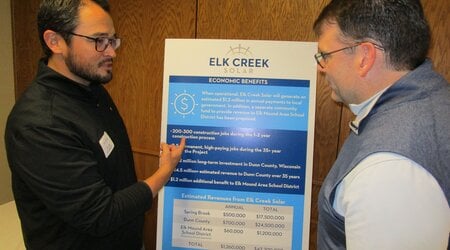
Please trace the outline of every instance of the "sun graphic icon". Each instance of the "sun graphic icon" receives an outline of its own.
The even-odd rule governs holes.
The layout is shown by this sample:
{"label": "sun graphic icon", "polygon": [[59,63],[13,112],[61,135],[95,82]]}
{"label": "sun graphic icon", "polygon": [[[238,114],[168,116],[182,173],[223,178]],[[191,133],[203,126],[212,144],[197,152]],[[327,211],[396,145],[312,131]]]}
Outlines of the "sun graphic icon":
{"label": "sun graphic icon", "polygon": [[236,47],[231,47],[230,45],[230,50],[226,53],[227,55],[231,54],[232,55],[236,55],[251,56],[252,54],[251,50],[250,52],[250,47],[245,48],[240,44]]}
{"label": "sun graphic icon", "polygon": [[195,101],[195,95],[186,93],[186,89],[183,93],[179,94],[175,94],[175,99],[173,103],[172,104],[175,110],[175,114],[178,114],[183,115],[183,118],[187,115],[191,114],[194,115],[194,110],[197,105]]}

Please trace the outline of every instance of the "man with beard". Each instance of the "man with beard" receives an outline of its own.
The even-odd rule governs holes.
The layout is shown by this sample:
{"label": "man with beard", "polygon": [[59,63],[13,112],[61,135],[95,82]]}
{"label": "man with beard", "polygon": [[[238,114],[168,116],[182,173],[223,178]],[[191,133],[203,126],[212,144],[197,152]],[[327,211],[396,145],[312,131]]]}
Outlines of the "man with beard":
{"label": "man with beard", "polygon": [[41,3],[38,15],[38,27],[40,40],[46,56],[40,62],[37,76],[31,85],[16,103],[8,118],[5,136],[7,154],[12,176],[12,187],[22,227],[25,244],[28,249],[142,249],[144,214],[151,206],[153,198],[168,180],[181,157],[186,141],[182,139],[179,146],[161,143],[160,167],[152,176],[142,181],[137,181],[129,139],[123,122],[111,98],[102,85],[112,80],[112,64],[121,40],[116,36],[107,1],[99,0],[45,0]]}

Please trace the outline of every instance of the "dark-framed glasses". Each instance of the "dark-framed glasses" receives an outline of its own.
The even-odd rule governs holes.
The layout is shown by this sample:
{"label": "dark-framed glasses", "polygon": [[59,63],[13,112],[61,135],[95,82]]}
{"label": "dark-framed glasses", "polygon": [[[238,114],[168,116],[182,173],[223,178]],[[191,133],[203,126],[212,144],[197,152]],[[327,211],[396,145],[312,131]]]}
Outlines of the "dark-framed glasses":
{"label": "dark-framed glasses", "polygon": [[[322,68],[324,68],[328,58],[329,58],[329,56],[335,53],[349,49],[352,49],[364,43],[368,43],[366,42],[359,42],[359,43],[339,49],[329,52],[322,52],[322,51],[315,54],[314,57],[318,65]],[[368,42],[374,45],[376,49],[383,50],[384,50],[383,47],[377,44],[370,42]]]}
{"label": "dark-framed glasses", "polygon": [[70,32],[67,33],[76,36],[85,38],[91,40],[95,42],[95,48],[97,52],[102,52],[106,50],[109,45],[115,50],[121,45],[121,39],[116,37],[115,38],[101,37],[92,37]]}

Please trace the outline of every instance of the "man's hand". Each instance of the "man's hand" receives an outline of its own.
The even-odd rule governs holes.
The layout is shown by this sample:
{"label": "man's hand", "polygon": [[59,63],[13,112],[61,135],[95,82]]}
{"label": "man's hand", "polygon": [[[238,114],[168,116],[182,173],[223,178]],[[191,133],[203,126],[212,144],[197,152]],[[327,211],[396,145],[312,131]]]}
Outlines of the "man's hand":
{"label": "man's hand", "polygon": [[151,189],[154,197],[155,197],[161,188],[166,184],[174,170],[178,164],[180,160],[185,147],[186,139],[182,138],[179,145],[172,145],[174,144],[169,145],[165,143],[161,143],[161,148],[159,167],[157,171],[151,176],[145,180]]}

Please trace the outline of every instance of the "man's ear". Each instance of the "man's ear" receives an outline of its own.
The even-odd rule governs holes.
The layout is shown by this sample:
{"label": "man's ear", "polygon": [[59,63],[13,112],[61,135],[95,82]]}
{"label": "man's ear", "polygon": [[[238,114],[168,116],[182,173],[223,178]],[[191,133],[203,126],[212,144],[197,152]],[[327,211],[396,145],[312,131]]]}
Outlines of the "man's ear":
{"label": "man's ear", "polygon": [[359,46],[361,46],[361,57],[359,68],[359,73],[361,77],[365,77],[373,66],[374,66],[376,58],[376,48],[372,43],[366,42],[368,43],[363,43]]}
{"label": "man's ear", "polygon": [[64,48],[66,47],[66,44],[64,40],[57,32],[50,30],[46,30],[45,32],[44,30],[43,37],[45,42],[49,49],[55,54],[62,53]]}

